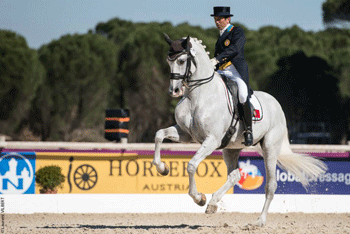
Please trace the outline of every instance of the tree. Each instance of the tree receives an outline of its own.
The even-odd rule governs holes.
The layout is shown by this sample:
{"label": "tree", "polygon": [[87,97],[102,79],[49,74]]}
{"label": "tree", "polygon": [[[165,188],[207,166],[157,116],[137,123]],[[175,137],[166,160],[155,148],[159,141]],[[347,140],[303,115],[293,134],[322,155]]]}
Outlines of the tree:
{"label": "tree", "polygon": [[[37,115],[37,119],[41,122],[39,127],[35,128],[42,135],[44,140],[72,140],[72,132],[78,129],[94,129],[103,130],[105,109],[107,108],[108,95],[111,88],[111,82],[116,74],[116,50],[114,44],[103,36],[89,33],[85,35],[67,35],[40,48],[39,51],[40,59],[46,68],[47,72],[45,83],[40,89],[37,96],[32,114]],[[87,137],[85,140],[92,140]]]}
{"label": "tree", "polygon": [[272,75],[267,87],[266,91],[273,95],[280,103],[286,115],[287,121],[291,124],[302,122],[324,122],[332,135],[332,143],[339,143],[346,132],[347,127],[346,120],[347,114],[338,87],[338,79],[331,66],[324,60],[316,56],[308,57],[302,51],[289,56],[281,58],[278,62],[279,69],[276,73]]}
{"label": "tree", "polygon": [[[119,60],[115,86],[119,91],[119,97],[122,101],[120,107],[130,109],[131,113],[129,141],[134,142],[138,142],[153,141],[155,131],[162,126],[172,124],[174,120],[169,108],[171,100],[166,91],[168,88],[168,66],[165,59],[168,46],[163,37],[163,32],[171,30],[171,25],[167,23],[162,24],[156,23],[145,24],[141,23],[130,26],[127,22],[116,19],[114,19],[104,24],[99,24],[96,28],[96,32],[106,35],[120,48],[119,55]],[[119,25],[129,25],[123,29]]]}
{"label": "tree", "polygon": [[350,0],[328,0],[322,5],[323,15],[323,21],[325,25],[330,26],[338,25],[342,25],[345,27],[350,28]]}
{"label": "tree", "polygon": [[13,32],[5,30],[0,30],[0,66],[1,70],[0,75],[0,125],[1,133],[10,135],[15,139],[19,139],[13,135],[21,130],[26,126],[28,119],[27,117],[31,106],[31,103],[35,96],[38,87],[42,84],[45,72],[43,67],[39,60],[37,51],[30,49],[27,44],[25,38]]}

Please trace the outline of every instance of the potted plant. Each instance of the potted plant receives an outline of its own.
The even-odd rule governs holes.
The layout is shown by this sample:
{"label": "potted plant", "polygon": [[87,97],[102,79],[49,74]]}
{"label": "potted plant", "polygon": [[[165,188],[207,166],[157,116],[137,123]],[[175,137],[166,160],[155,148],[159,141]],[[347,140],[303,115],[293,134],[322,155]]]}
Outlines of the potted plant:
{"label": "potted plant", "polygon": [[57,193],[57,187],[62,187],[62,184],[65,180],[65,176],[61,173],[62,169],[58,166],[45,166],[37,171],[35,180],[38,185],[41,189],[40,188],[40,193],[44,193],[51,194]]}

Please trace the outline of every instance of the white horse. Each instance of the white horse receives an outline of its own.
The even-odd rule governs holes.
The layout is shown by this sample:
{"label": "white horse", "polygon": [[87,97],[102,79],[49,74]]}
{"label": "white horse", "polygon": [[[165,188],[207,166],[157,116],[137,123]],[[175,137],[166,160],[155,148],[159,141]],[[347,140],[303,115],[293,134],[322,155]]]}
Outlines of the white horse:
{"label": "white horse", "polygon": [[[169,174],[169,168],[161,159],[160,155],[161,143],[165,138],[178,142],[199,142],[201,146],[189,162],[187,169],[189,176],[189,194],[198,205],[204,206],[206,202],[205,195],[197,191],[196,184],[194,176],[198,166],[204,159],[221,146],[221,142],[229,127],[234,123],[235,131],[227,146],[223,149],[222,154],[227,167],[227,180],[223,186],[213,194],[205,213],[215,213],[218,207],[217,203],[222,199],[223,195],[239,181],[241,177],[238,165],[239,152],[245,147],[243,143],[243,123],[238,120],[238,112],[232,114],[228,107],[224,84],[220,75],[214,71],[207,53],[200,40],[188,37],[173,42],[166,34],[165,36],[170,48],[167,59],[171,72],[169,92],[171,96],[176,97],[183,96],[177,105],[175,111],[176,125],[157,131],[155,138],[155,153],[153,163],[160,174],[165,175]],[[310,177],[316,177],[325,172],[327,168],[323,162],[307,155],[293,153],[290,147],[284,113],[278,101],[267,93],[255,91],[254,95],[258,98],[264,111],[264,119],[253,124],[254,145],[259,146],[264,159],[266,171],[266,185],[265,189],[266,197],[262,212],[254,226],[265,226],[268,209],[276,191],[277,185],[275,172],[277,163],[284,169],[289,171],[299,178],[301,183],[306,187]]]}

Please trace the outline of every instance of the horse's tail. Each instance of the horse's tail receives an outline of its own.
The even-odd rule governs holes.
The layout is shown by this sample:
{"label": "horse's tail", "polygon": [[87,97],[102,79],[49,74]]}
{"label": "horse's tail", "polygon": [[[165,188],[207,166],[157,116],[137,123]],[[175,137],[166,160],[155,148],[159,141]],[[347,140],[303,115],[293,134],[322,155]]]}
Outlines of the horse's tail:
{"label": "horse's tail", "polygon": [[278,157],[278,165],[285,170],[290,172],[300,179],[300,181],[305,188],[309,185],[309,179],[316,178],[322,174],[327,170],[327,165],[320,160],[311,156],[303,154],[295,153],[291,150],[287,134],[285,134],[280,154]]}

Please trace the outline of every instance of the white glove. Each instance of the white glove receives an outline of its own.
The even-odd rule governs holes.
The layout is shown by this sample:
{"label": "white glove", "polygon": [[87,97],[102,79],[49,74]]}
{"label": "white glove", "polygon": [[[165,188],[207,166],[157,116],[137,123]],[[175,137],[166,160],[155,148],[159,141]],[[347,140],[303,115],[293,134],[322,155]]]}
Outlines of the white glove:
{"label": "white glove", "polygon": [[219,62],[215,57],[210,60],[214,69],[216,69],[216,66]]}

